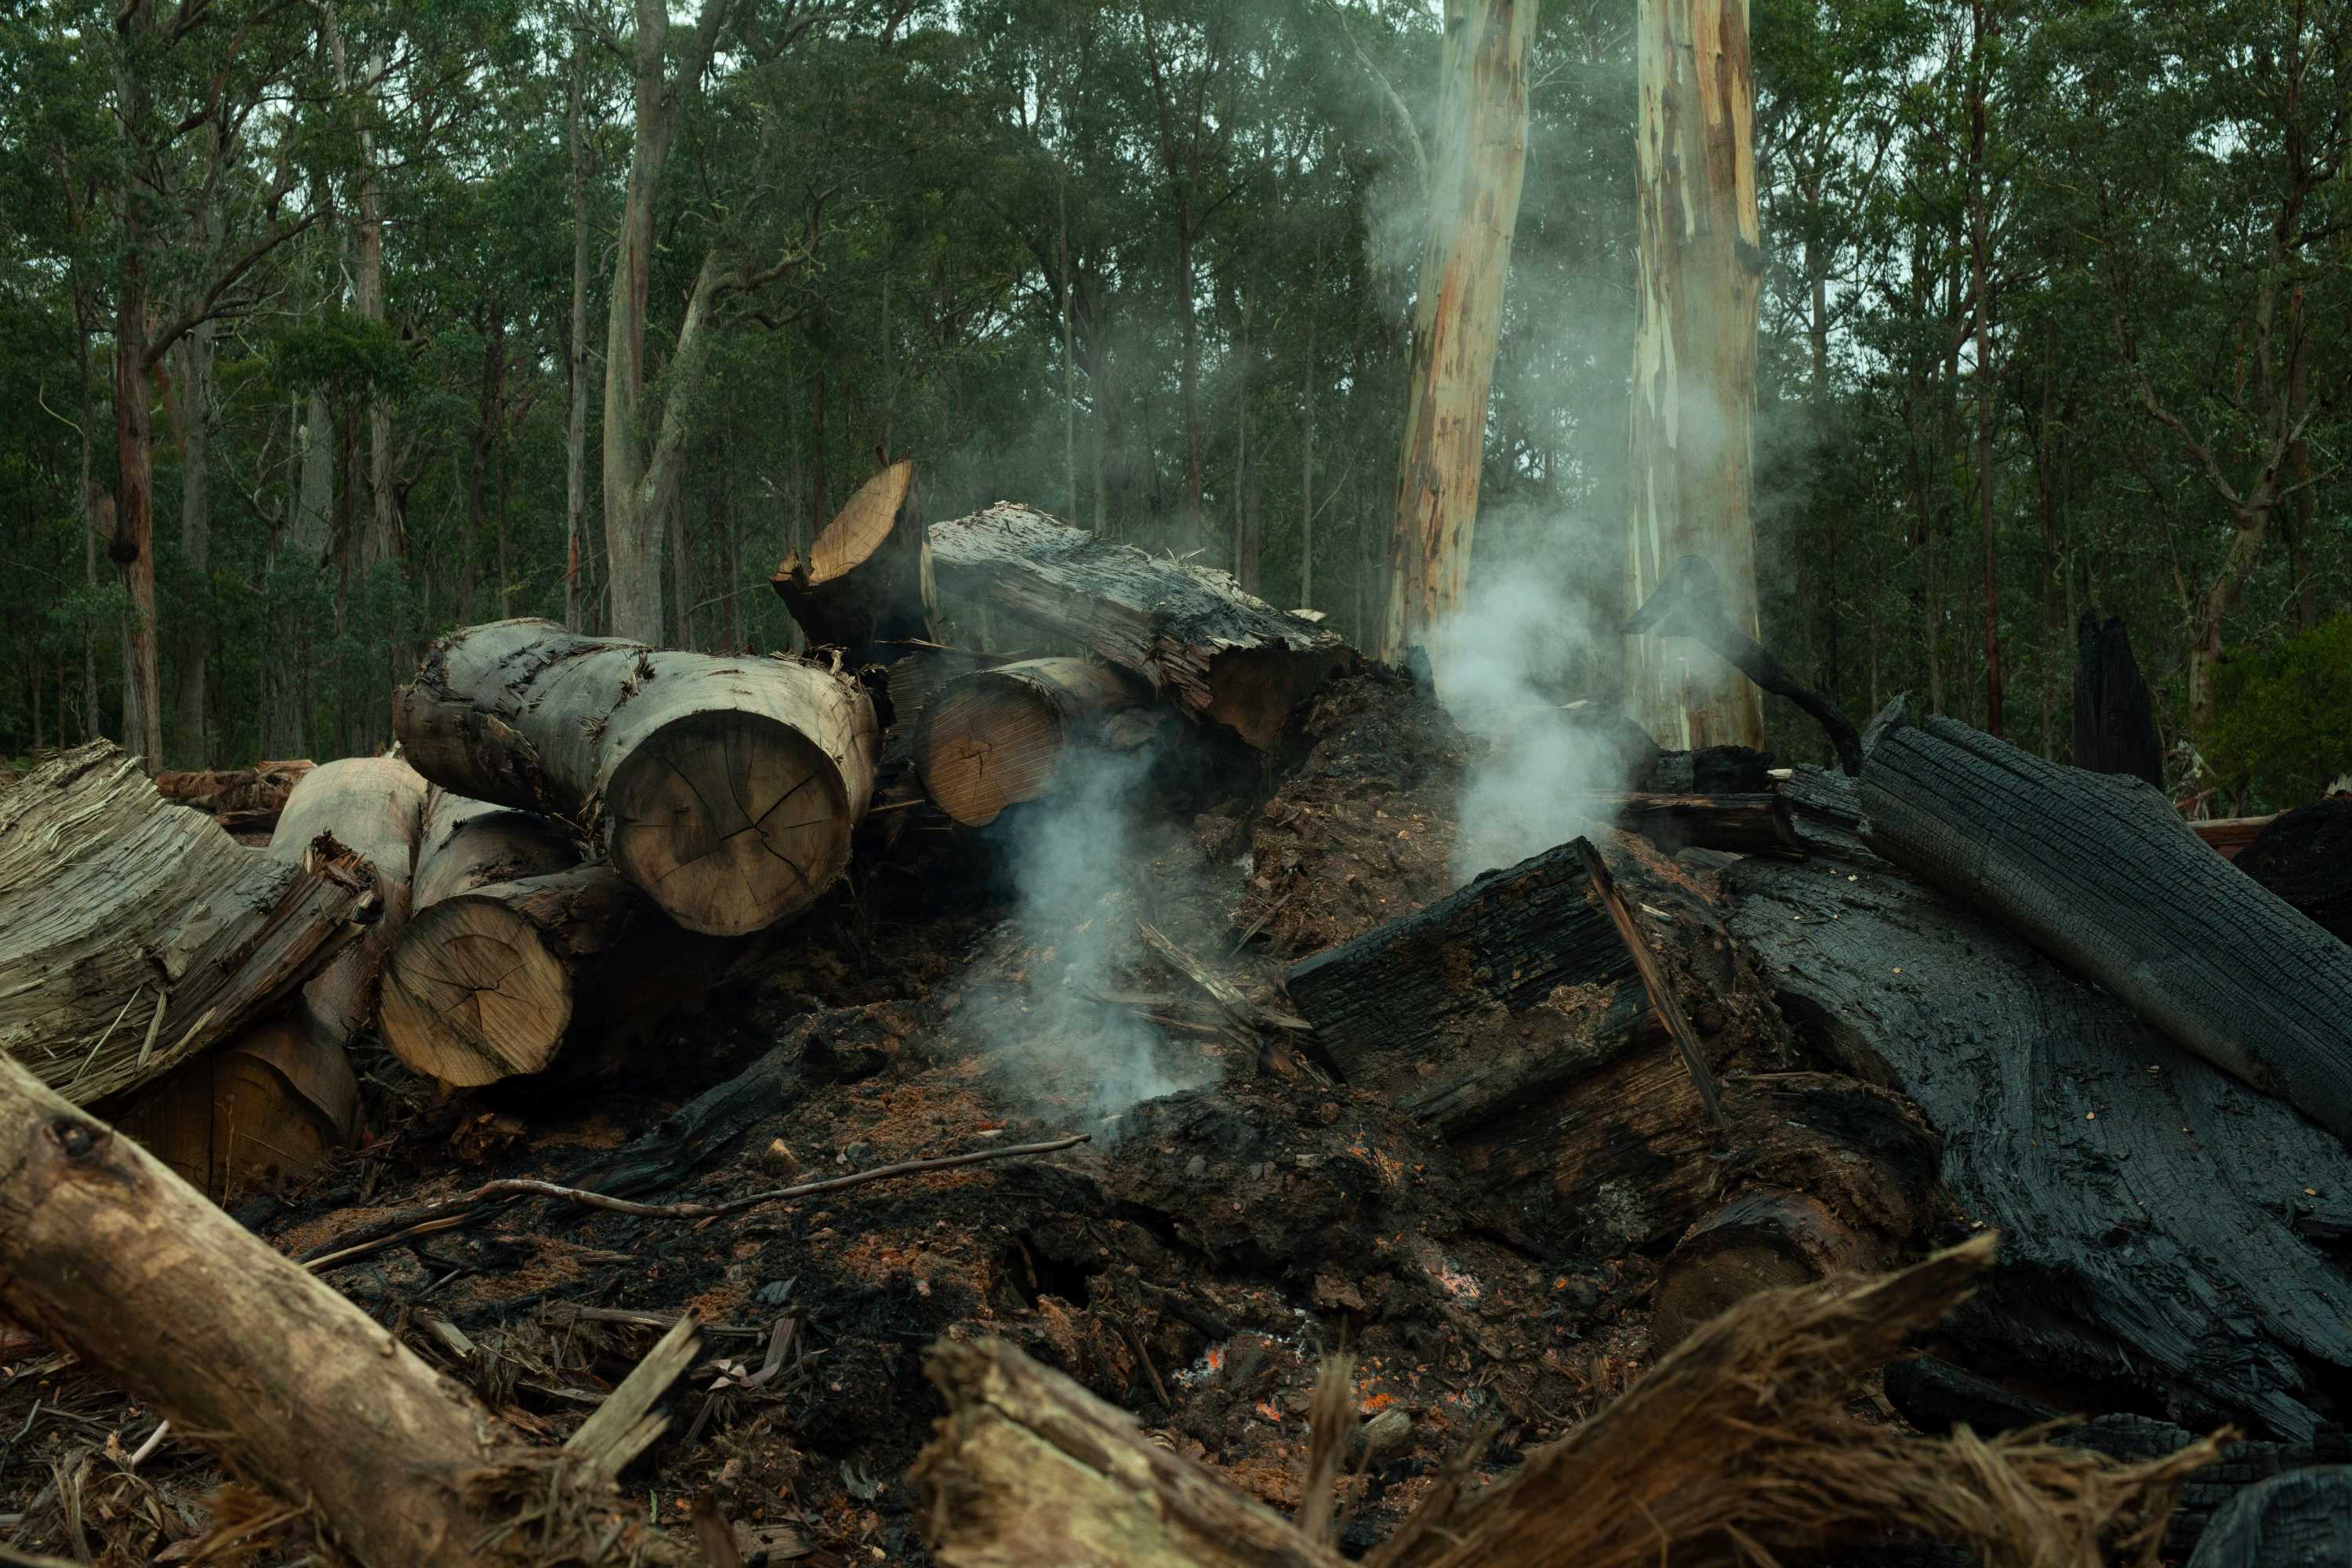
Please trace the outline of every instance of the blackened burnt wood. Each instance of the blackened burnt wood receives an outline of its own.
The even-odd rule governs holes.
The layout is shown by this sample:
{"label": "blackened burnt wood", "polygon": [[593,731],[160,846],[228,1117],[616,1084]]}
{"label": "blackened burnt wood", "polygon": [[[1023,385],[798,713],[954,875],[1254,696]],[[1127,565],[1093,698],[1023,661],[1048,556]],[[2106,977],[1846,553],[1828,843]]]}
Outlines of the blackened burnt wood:
{"label": "blackened burnt wood", "polygon": [[1790,805],[1777,792],[1732,794],[1627,794],[1594,797],[1596,815],[1609,814],[1618,828],[1641,836],[1668,854],[1689,847],[1802,858],[1807,851],[1792,823]]}
{"label": "blackened burnt wood", "polygon": [[2078,663],[2074,689],[2074,765],[2091,772],[2129,775],[2162,788],[2162,749],[2156,727],[2152,697],[2133,657],[2124,622],[2112,616],[2103,624],[2086,608],[2078,621]]}
{"label": "blackened burnt wood", "polygon": [[2343,942],[2352,942],[2352,796],[2338,795],[2285,813],[2270,821],[2236,859],[2238,868]]}
{"label": "blackened burnt wood", "polygon": [[770,581],[813,646],[839,647],[851,665],[866,664],[880,641],[928,637],[929,598],[924,527],[912,504],[914,465],[908,458],[885,467],[860,487],[813,542],[807,559],[787,554]]}
{"label": "blackened burnt wood", "polygon": [[1597,901],[1608,915],[1642,981],[1648,1001],[1665,1025],[1691,1077],[1709,1124],[1720,1134],[1725,1130],[1720,1093],[1704,1046],[1678,1002],[1654,950],[1616,887],[1604,861],[1588,838],[1580,837],[1572,842],[1586,868],[1588,879]]}
{"label": "blackened burnt wood", "polygon": [[1260,752],[1273,749],[1285,734],[1292,710],[1333,674],[1354,664],[1355,656],[1337,635],[1248,595],[1224,572],[1188,564],[1069,528],[1028,507],[1003,501],[967,519],[934,525],[929,535],[935,580],[947,605],[984,602],[1048,636],[1077,643],[1107,661],[1144,676],[1165,699],[1192,718],[1230,729]]}
{"label": "blackened burnt wood", "polygon": [[2189,1561],[2189,1568],[2352,1568],[2352,1467],[2338,1466],[2298,1470],[2258,1484],[2242,1492],[2212,1521]]}
{"label": "blackened burnt wood", "polygon": [[[2303,1439],[2318,1426],[2325,1388],[2352,1373],[2352,1276],[2311,1219],[2352,1187],[2352,1152],[2312,1121],[2175,1046],[2108,993],[2084,984],[1993,921],[1954,904],[1865,853],[1797,864],[1750,858],[1720,873],[1737,901],[1729,931],[1765,969],[1791,1018],[1840,1067],[1908,1095],[1943,1138],[1941,1181],[1967,1215],[2003,1233],[2001,1269],[1962,1321],[1982,1365],[2176,1399],[2195,1426],[2212,1409]],[[1809,791],[1827,812],[1828,790]]]}
{"label": "blackened burnt wood", "polygon": [[1877,721],[1858,790],[1871,847],[1959,900],[1991,915],[2084,977],[2105,987],[2182,1047],[2292,1104],[2342,1138],[2352,1137],[2352,949],[2211,852],[2188,828],[2158,792],[2142,782],[2055,765],[1945,718],[1912,721],[1899,706]]}
{"label": "blackened burnt wood", "polygon": [[1550,1083],[1592,1072],[1630,1049],[1647,1009],[1629,956],[1605,911],[1590,900],[1590,882],[1577,847],[1570,843],[1482,877],[1443,900],[1298,963],[1289,971],[1286,988],[1332,1064],[1350,1084],[1391,1097],[1411,1113],[1448,1131],[1459,1130]]}

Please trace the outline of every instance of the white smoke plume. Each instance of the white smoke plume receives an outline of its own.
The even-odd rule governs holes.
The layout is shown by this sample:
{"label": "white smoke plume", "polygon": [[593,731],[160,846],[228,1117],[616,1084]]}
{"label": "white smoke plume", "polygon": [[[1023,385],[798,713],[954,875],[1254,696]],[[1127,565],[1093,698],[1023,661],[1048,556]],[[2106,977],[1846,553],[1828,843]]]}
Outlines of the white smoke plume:
{"label": "white smoke plume", "polygon": [[1051,794],[1007,811],[993,832],[1010,864],[1016,904],[1006,934],[1022,956],[1009,981],[981,998],[968,1020],[980,1025],[993,1076],[1007,1092],[1065,1117],[1076,1109],[1099,1140],[1116,1140],[1123,1115],[1145,1100],[1214,1083],[1222,1074],[1218,1064],[1186,1043],[1171,1041],[1136,1010],[1100,999],[1123,990],[1139,960],[1137,886],[1150,856],[1142,831],[1152,752],[1071,752]]}

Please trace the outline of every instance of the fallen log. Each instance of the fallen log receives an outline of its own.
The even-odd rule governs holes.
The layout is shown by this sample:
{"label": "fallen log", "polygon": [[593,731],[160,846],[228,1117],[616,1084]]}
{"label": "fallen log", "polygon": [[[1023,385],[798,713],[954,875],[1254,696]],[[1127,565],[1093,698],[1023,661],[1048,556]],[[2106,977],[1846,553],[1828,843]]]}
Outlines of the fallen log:
{"label": "fallen log", "polygon": [[2190,820],[2188,825],[2200,839],[2224,858],[2233,860],[2260,836],[2263,830],[2276,819],[2276,813],[2267,816],[2247,817]]}
{"label": "fallen log", "polygon": [[839,647],[851,666],[867,663],[879,643],[929,638],[931,593],[924,526],[912,509],[913,465],[908,458],[886,467],[863,484],[813,542],[807,559],[788,553],[770,580],[812,647]]}
{"label": "fallen log", "polygon": [[913,740],[928,703],[946,686],[966,675],[1018,661],[1021,656],[998,655],[924,641],[898,645],[897,657],[888,663],[886,688],[891,712],[881,747],[884,770],[893,773],[911,764]]}
{"label": "fallen log", "polygon": [[2294,1471],[2246,1489],[2212,1521],[2187,1568],[2352,1568],[2352,1467],[2337,1466]]}
{"label": "fallen log", "polygon": [[2077,621],[2078,662],[2074,689],[2073,764],[2094,773],[2129,775],[2161,790],[2163,751],[2155,722],[2153,700],[2133,656],[2123,621],[2111,616],[2103,625],[2087,607]]}
{"label": "fallen log", "polygon": [[651,899],[610,867],[600,863],[454,890],[415,915],[385,975],[381,1022],[387,1044],[410,1069],[457,1087],[473,1087],[557,1067],[573,1073],[599,1066],[677,1009],[698,1001],[740,955],[740,942],[683,931],[664,919]]}
{"label": "fallen log", "polygon": [[133,760],[102,741],[49,758],[0,798],[0,1046],[78,1104],[142,1085],[269,1013],[373,922],[381,905],[367,868],[340,844],[313,844],[299,865],[238,845],[212,822],[164,801]]}
{"label": "fallen log", "polygon": [[375,1018],[378,984],[383,962],[401,934],[411,905],[411,875],[418,844],[427,786],[420,774],[400,757],[337,759],[314,769],[291,791],[268,850],[278,859],[298,863],[313,841],[327,835],[368,862],[383,911],[362,940],[337,957],[302,989],[301,1011],[307,1016],[307,1032],[320,1046],[339,1049]]}
{"label": "fallen log", "polygon": [[[2352,1155],[2336,1137],[2166,1039],[2108,992],[2083,984],[1995,921],[1944,899],[1858,847],[1840,853],[1834,832],[1807,832],[1818,858],[1803,865],[1749,858],[1720,873],[1736,903],[1727,929],[1768,974],[1788,1016],[1828,1061],[1910,1097],[1943,1138],[1940,1179],[1964,1214],[2005,1234],[2005,1260],[1991,1287],[1955,1325],[1978,1363],[2083,1390],[2084,1405],[2143,1404],[2153,1393],[2200,1424],[2212,1410],[2308,1441],[2352,1365],[2352,1279],[2331,1248],[2352,1184]],[[1807,818],[1839,810],[1848,826],[1861,819],[1852,785],[1837,774],[1800,769],[1793,797]]]}
{"label": "fallen log", "polygon": [[261,762],[249,768],[198,771],[167,771],[153,775],[157,791],[166,799],[205,813],[231,833],[268,832],[274,830],[289,793],[316,765],[308,760]]}
{"label": "fallen log", "polygon": [[369,1568],[429,1563],[461,1568],[593,1555],[606,1531],[621,1532],[639,1510],[614,1510],[591,1488],[562,1507],[525,1503],[567,1484],[558,1461],[500,1442],[487,1410],[352,1304],[271,1249],[128,1139],[51,1093],[14,1061],[0,1062],[0,1155],[13,1174],[0,1201],[0,1307],[122,1388],[155,1405],[175,1426],[222,1457],[233,1474],[255,1479],[312,1517],[333,1544]]}
{"label": "fallen log", "polygon": [[775,658],[725,658],[575,636],[549,620],[509,620],[457,631],[434,647],[415,680],[395,695],[395,730],[412,763],[433,782],[465,796],[560,816],[578,828],[593,851],[649,894],[677,924],[711,935],[747,935],[800,912],[839,879],[874,784],[878,740],[871,700],[852,679],[810,663]]}
{"label": "fallen log", "polygon": [[2239,869],[2343,942],[2352,943],[2352,796],[2337,795],[2283,814],[2266,823],[2236,861]]}
{"label": "fallen log", "polygon": [[562,871],[580,863],[580,846],[561,822],[537,813],[476,800],[436,786],[430,793],[425,806],[412,889],[412,911],[418,911],[478,887]]}
{"label": "fallen log", "polygon": [[1076,641],[1104,660],[1140,675],[1181,712],[1230,730],[1260,751],[1273,750],[1286,732],[1292,710],[1333,674],[1354,665],[1355,656],[1337,635],[1246,594],[1223,572],[1182,563],[1064,526],[1031,508],[1003,501],[969,518],[935,525],[929,531],[933,572],[940,590],[951,598],[995,605],[1046,636]]}
{"label": "fallen log", "polygon": [[1007,664],[961,676],[945,685],[925,703],[912,740],[912,764],[932,801],[958,822],[971,827],[993,821],[1005,806],[1045,795],[1064,777],[1075,754],[1133,753],[1149,746],[1163,731],[1148,689],[1139,679],[1097,662],[1078,658],[1044,658]]}
{"label": "fallen log", "polygon": [[2205,848],[2160,795],[2138,780],[2089,773],[2047,762],[1943,717],[1913,721],[1900,699],[1874,725],[1859,790],[1870,847],[1957,899],[1991,914],[2078,973],[2106,988],[2180,1046],[2298,1108],[2342,1138],[2352,1138],[2352,949]]}
{"label": "fallen log", "polygon": [[[1893,1527],[1974,1547],[1994,1564],[2095,1564],[2101,1542],[2124,1544],[2161,1513],[2177,1478],[2212,1456],[2213,1446],[2133,1466],[2029,1439],[1923,1438],[1861,1426],[1843,1416],[1857,1377],[1957,1304],[1990,1256],[1981,1241],[1860,1287],[1769,1291],[1708,1324],[1615,1402],[1482,1490],[1465,1487],[1475,1449],[1442,1474],[1414,1514],[1363,1560],[1376,1568],[1643,1568],[1661,1561],[1701,1563],[1782,1555],[1798,1560],[1835,1545],[1875,1541]],[[926,1537],[949,1568],[1079,1562],[1137,1568],[1335,1568],[1339,1560],[1319,1540],[1143,1436],[1132,1419],[999,1341],[935,1342],[928,1367],[949,1408],[910,1475],[921,1492]],[[1318,1530],[1326,1509],[1310,1500],[1301,1516]]]}

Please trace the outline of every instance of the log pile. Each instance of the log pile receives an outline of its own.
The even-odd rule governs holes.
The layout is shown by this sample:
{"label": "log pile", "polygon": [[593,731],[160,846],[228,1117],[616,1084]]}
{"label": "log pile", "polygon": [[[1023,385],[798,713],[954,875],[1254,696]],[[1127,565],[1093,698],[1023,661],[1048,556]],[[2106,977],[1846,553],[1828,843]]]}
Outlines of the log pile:
{"label": "log pile", "polygon": [[[2083,1568],[2152,1548],[2230,1568],[2326,1539],[2352,1375],[2352,958],[2339,942],[2336,803],[2280,816],[2228,859],[2129,769],[2063,769],[1898,706],[1863,733],[1718,615],[1700,566],[1644,615],[1802,698],[1841,766],[1781,770],[1760,752],[1663,752],[1603,707],[1571,715],[1623,788],[1575,801],[1584,835],[1454,886],[1453,811],[1482,754],[1416,684],[1209,572],[1085,536],[1019,506],[926,526],[904,463],[883,470],[774,582],[813,654],[712,657],[503,620],[443,637],[395,699],[397,754],[322,763],[289,790],[268,850],[244,849],[103,746],[47,760],[0,802],[1,965],[0,1127],[21,1191],[0,1214],[0,1303],[26,1331],[0,1343],[0,1433],[2,1552],[169,1562],[239,1552],[389,1562],[1074,1561],[1140,1565],[1959,1562]],[[2127,665],[2090,639],[2101,712],[2131,709]],[[2076,1434],[2033,1429],[2059,1409],[2096,1415]],[[933,640],[1016,626],[994,648]]]}

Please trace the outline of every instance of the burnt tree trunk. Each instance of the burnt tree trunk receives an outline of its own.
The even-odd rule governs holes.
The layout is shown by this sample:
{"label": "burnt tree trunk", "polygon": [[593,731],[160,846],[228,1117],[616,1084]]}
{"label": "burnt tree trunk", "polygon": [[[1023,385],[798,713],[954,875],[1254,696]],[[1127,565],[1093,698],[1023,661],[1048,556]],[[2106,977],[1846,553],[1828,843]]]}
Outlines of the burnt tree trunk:
{"label": "burnt tree trunk", "polygon": [[1989,1367],[1996,1363],[2088,1392],[2087,1402],[2168,1397],[2200,1424],[2210,1408],[2307,1440],[2352,1363],[2352,1281],[2329,1249],[2351,1221],[2352,1154],[2337,1138],[2164,1037],[2113,994],[2078,981],[2010,931],[1901,875],[1852,837],[1862,811],[1843,777],[1801,768],[1790,791],[1818,858],[1803,866],[1748,858],[1721,873],[1736,901],[1728,931],[1767,972],[1785,1010],[1830,1061],[1912,1098],[1942,1138],[1941,1180],[1965,1215],[2003,1233],[2004,1262],[1992,1289],[1954,1326]]}
{"label": "burnt tree trunk", "polygon": [[2074,680],[2073,762],[2075,766],[2096,773],[2128,774],[2161,790],[2163,753],[2155,721],[2153,700],[2133,656],[2123,621],[2112,616],[2102,625],[2089,609],[2082,612],[2077,629],[2078,660]]}
{"label": "burnt tree trunk", "polygon": [[2291,1103],[2341,1137],[2352,1137],[2352,950],[2202,846],[2158,792],[2142,783],[2066,769],[1942,717],[1914,723],[1898,709],[1875,722],[1858,790],[1871,847],[1960,900],[1989,913],[2128,1005],[2182,1047]]}
{"label": "burnt tree trunk", "polygon": [[2247,1489],[2216,1516],[2189,1560],[2188,1568],[2352,1568],[2352,1467],[2334,1466],[2297,1470]]}
{"label": "burnt tree trunk", "polygon": [[1179,563],[1066,528],[1027,507],[1003,502],[970,518],[933,526],[929,533],[934,576],[951,602],[996,607],[1045,635],[1075,640],[1104,660],[1143,676],[1161,697],[1192,718],[1229,729],[1259,750],[1271,750],[1286,733],[1292,709],[1355,658],[1339,637],[1241,591],[1227,574]]}
{"label": "burnt tree trunk", "polygon": [[2238,868],[2341,941],[2352,944],[2352,796],[2338,795],[2281,815],[2265,825],[2235,861]]}
{"label": "burnt tree trunk", "polygon": [[236,844],[215,825],[163,799],[131,756],[100,741],[48,759],[0,799],[0,973],[19,978],[0,989],[0,1046],[76,1103],[87,1103],[145,1082],[242,1028],[286,999],[375,918],[379,903],[368,868],[337,843],[312,845],[299,865]]}
{"label": "burnt tree trunk", "polygon": [[435,784],[477,799],[546,812],[572,821],[596,851],[688,929],[717,935],[746,935],[802,911],[840,878],[873,786],[878,742],[872,702],[853,679],[800,661],[656,651],[635,642],[582,637],[545,620],[511,620],[469,628],[442,639],[395,701],[395,729],[411,761]]}
{"label": "burnt tree trunk", "polygon": [[912,741],[912,762],[930,798],[959,823],[975,826],[993,821],[1005,806],[1045,795],[1064,777],[1074,752],[1133,753],[1162,733],[1161,713],[1140,679],[1100,663],[1082,658],[1045,658],[1012,663],[962,676],[945,686],[925,705]]}

